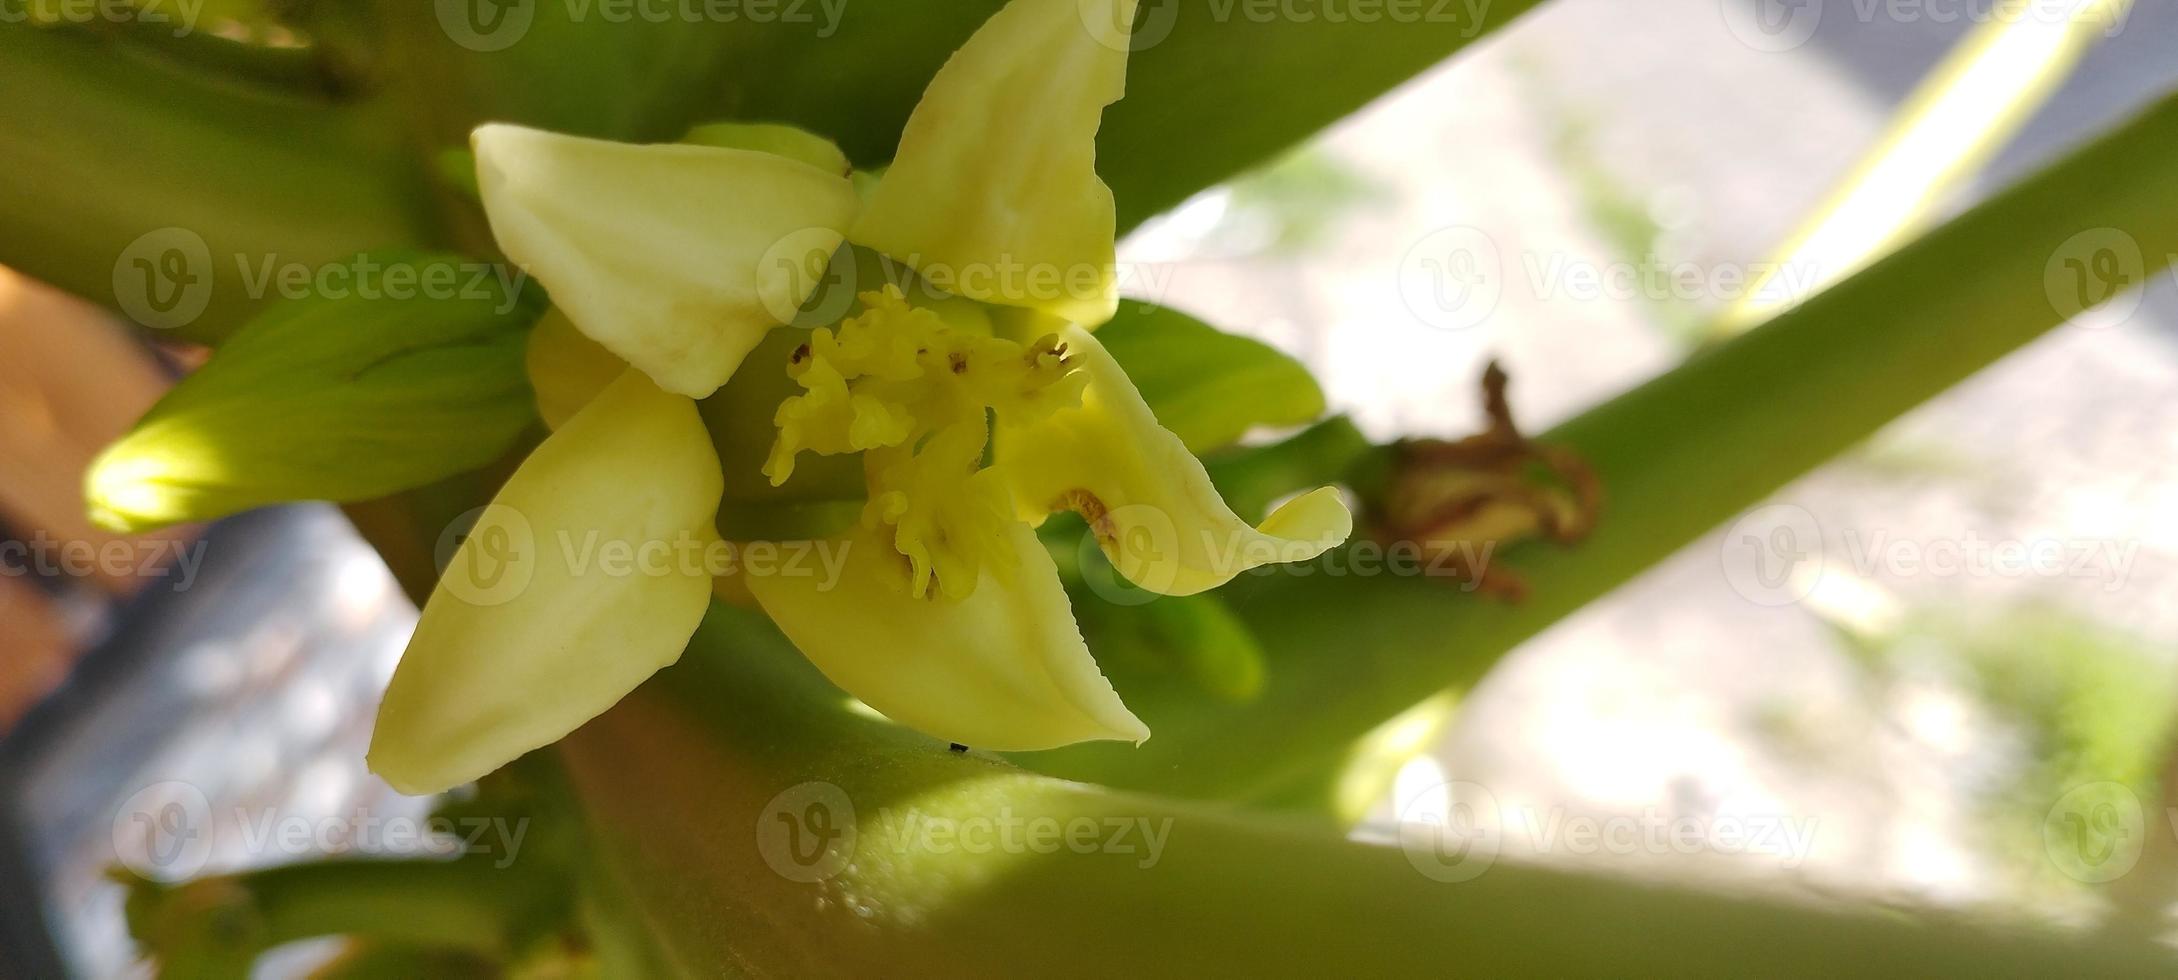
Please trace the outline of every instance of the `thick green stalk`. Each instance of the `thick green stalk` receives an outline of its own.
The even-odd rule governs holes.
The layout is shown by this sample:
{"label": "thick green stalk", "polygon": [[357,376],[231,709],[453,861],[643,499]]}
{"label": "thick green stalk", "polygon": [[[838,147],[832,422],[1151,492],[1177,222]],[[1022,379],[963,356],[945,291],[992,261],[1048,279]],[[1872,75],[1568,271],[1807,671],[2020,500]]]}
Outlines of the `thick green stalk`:
{"label": "thick green stalk", "polygon": [[[210,287],[203,310],[173,329],[181,336],[216,340],[274,294],[260,279],[265,263],[315,265],[370,249],[430,243],[433,225],[419,190],[422,171],[384,135],[377,116],[243,83],[133,54],[124,39],[0,22],[0,133],[0,172],[0,262],[107,306],[120,304],[116,286],[139,289],[133,258],[146,258],[167,294],[200,278]],[[183,267],[161,266],[170,246],[187,248],[193,237],[204,245]]]}
{"label": "thick green stalk", "polygon": [[1577,548],[1519,547],[1500,557],[1533,585],[1527,601],[1507,605],[1456,592],[1443,579],[1273,574],[1244,576],[1221,594],[1257,631],[1267,649],[1267,685],[1251,704],[1220,704],[1154,678],[1114,678],[1123,696],[1156,734],[1139,749],[1095,743],[1023,758],[1038,771],[1132,788],[1222,798],[1274,792],[1297,772],[1327,764],[1372,726],[1440,690],[1473,682],[1513,646],[1620,584],[1782,485],[1870,435],[1891,420],[2062,322],[2059,310],[2076,311],[2075,271],[2096,268],[2097,228],[2128,237],[2143,259],[2123,274],[2136,281],[2172,263],[2178,244],[2178,99],[2165,99],[2110,135],[1765,325],[1571,421],[1543,439],[1575,449],[1592,463],[1608,494],[1597,533]]}
{"label": "thick green stalk", "polygon": [[[1805,908],[1515,867],[1433,862],[1433,852],[1352,844],[1319,827],[1039,777],[840,709],[840,697],[756,614],[715,607],[684,662],[561,744],[577,791],[593,818],[595,852],[618,864],[630,897],[682,973],[773,975],[997,976],[1402,975],[1834,975],[1840,972],[2129,973],[2168,967],[2163,950],[2121,942],[2092,947],[2025,929]],[[1417,866],[1482,871],[1454,883],[1426,877]]]}

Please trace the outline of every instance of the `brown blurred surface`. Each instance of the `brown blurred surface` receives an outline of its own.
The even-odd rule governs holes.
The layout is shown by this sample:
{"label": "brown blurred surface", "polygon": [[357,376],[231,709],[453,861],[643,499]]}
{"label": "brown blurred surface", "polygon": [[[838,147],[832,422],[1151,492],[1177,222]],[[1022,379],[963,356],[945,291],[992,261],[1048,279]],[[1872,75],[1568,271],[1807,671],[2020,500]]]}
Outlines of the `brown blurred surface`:
{"label": "brown blurred surface", "polygon": [[[82,492],[84,470],[103,446],[126,431],[169,385],[155,358],[102,310],[0,266],[0,406],[0,523],[7,535],[46,551],[91,556],[110,545],[137,555],[170,555],[173,550],[145,548],[144,539],[187,540],[196,532],[186,528],[131,538],[93,527],[86,518]],[[31,569],[11,566],[0,579],[0,731],[63,676],[82,644]],[[88,588],[103,597],[124,598],[158,567],[150,562],[123,567],[104,561],[82,561],[47,585],[60,594]]]}
{"label": "brown blurred surface", "polygon": [[0,731],[10,727],[21,712],[61,680],[74,651],[63,619],[38,587],[20,578],[0,577]]}

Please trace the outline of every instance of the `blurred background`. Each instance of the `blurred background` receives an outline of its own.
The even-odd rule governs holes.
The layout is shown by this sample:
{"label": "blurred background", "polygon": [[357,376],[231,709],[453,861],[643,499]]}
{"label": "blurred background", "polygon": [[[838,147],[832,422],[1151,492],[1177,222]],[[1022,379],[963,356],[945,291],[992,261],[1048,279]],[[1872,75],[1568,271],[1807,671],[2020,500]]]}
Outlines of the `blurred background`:
{"label": "blurred background", "polygon": [[[1520,649],[1466,698],[1433,749],[1409,764],[1358,835],[1391,840],[1401,820],[1437,821],[1487,803],[1506,858],[1636,876],[2090,921],[2127,902],[2152,911],[2178,847],[2156,789],[2178,762],[2169,732],[2178,644],[2178,287],[2166,273],[1996,365]],[[1558,0],[1272,164],[1191,200],[1122,243],[1134,294],[1264,339],[1302,359],[1372,436],[1462,436],[1482,427],[1476,380],[1491,357],[1510,370],[1515,414],[1536,433],[1671,366],[1727,333],[1764,267],[1814,284],[1866,249],[1808,252],[1806,230],[1909,106],[1936,104],[1935,122],[1966,116],[1916,90],[2001,25],[1988,1],[1898,6],[1832,0]],[[370,716],[415,614],[379,561],[331,507],[288,507],[147,539],[105,536],[82,519],[81,469],[201,353],[150,345],[96,308],[0,269],[0,717],[8,886],[5,927],[12,951],[51,949],[45,968],[106,977],[130,969],[117,889],[102,874],[117,858],[179,877],[372,845],[338,840],[215,854],[207,844],[263,834],[174,839],[146,832],[249,812],[301,817],[420,812],[361,769]],[[1994,62],[2000,77],[2045,70],[2050,82],[1959,179],[1942,183],[1908,231],[1972,204],[2178,85],[2178,3],[2143,0],[2071,62]],[[1487,308],[1417,308],[1419,262],[1463,255]],[[2137,827],[2124,854],[2064,854],[2069,818]],[[1670,826],[1697,829],[1690,847],[1643,843]]]}

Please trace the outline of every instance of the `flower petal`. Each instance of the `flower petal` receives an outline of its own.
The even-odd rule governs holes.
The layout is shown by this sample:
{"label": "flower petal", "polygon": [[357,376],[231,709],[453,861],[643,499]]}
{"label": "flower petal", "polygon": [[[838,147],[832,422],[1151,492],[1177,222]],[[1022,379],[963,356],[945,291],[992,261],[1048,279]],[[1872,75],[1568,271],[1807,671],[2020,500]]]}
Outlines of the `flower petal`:
{"label": "flower petal", "polygon": [[779,627],[830,680],[866,704],[898,722],[946,741],[1001,751],[1037,750],[1097,739],[1144,740],[1150,734],[1102,676],[1081,637],[1051,558],[1029,527],[1009,521],[1006,542],[1016,557],[1013,569],[985,567],[975,590],[964,599],[916,599],[909,596],[902,558],[880,536],[858,526],[843,537],[820,543],[838,553],[836,582],[815,574],[747,575],[747,587]]}
{"label": "flower petal", "polygon": [[768,329],[790,320],[817,284],[858,202],[848,180],[773,153],[679,144],[636,145],[574,137],[504,124],[487,124],[473,133],[482,199],[500,248],[549,289],[556,304],[582,332],[646,373],[665,390],[700,398],[719,388]]}
{"label": "flower petal", "polygon": [[525,370],[539,415],[549,429],[556,430],[623,373],[629,365],[581,333],[557,307],[547,311],[532,328],[525,350]]}
{"label": "flower petal", "polygon": [[1114,267],[1115,216],[1112,194],[1095,172],[1095,137],[1104,107],[1123,96],[1128,46],[1108,29],[1101,36],[1092,27],[1132,21],[1136,0],[1014,0],[985,23],[933,78],[906,124],[895,158],[848,236],[854,241],[910,263],[941,289],[983,301],[1041,309],[1092,326],[1111,318],[1117,301]]}
{"label": "flower petal", "polygon": [[514,473],[456,552],[427,604],[381,704],[369,757],[370,767],[405,794],[433,793],[478,777],[530,750],[549,744],[608,708],[654,672],[676,660],[708,607],[711,590],[709,555],[722,475],[693,402],[664,392],[631,368],[539,446]]}
{"label": "flower petal", "polygon": [[1352,519],[1335,488],[1321,488],[1287,502],[1253,528],[1228,508],[1200,463],[1179,438],[1161,426],[1121,367],[1087,331],[1074,326],[1061,333],[1069,361],[1091,375],[1081,404],[1032,423],[1008,425],[1002,419],[994,434],[994,460],[1013,492],[1018,517],[1040,523],[1052,511],[1071,509],[1084,514],[1104,551],[1121,574],[1139,586],[1168,595],[1189,595],[1217,587],[1245,570],[1265,564],[1309,560],[1344,541],[1352,531]]}

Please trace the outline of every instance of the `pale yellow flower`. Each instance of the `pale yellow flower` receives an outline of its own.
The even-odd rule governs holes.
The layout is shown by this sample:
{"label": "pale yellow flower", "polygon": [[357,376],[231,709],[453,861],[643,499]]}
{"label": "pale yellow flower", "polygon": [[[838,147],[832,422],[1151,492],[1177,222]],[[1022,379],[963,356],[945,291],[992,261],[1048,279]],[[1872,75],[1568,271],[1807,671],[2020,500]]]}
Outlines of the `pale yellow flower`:
{"label": "pale yellow flower", "polygon": [[1256,529],[1231,513],[1181,440],[1159,426],[1137,390],[1089,331],[1115,311],[1113,197],[1094,171],[1095,135],[1103,108],[1123,95],[1126,49],[1091,27],[1130,20],[1135,0],[1014,0],[981,28],[934,78],[907,122],[894,160],[864,199],[830,144],[773,129],[741,146],[616,144],[496,124],[474,134],[482,199],[501,248],[550,289],[555,304],[530,347],[540,411],[556,430],[515,473],[448,566],[386,695],[371,753],[372,767],[404,792],[434,792],[476,777],[581,725],[677,656],[707,609],[712,582],[701,563],[669,559],[631,573],[581,558],[581,540],[710,545],[722,490],[719,457],[696,409],[817,287],[801,260],[850,242],[897,259],[947,286],[955,299],[917,305],[892,288],[865,293],[854,316],[809,333],[788,363],[752,363],[749,370],[788,370],[802,390],[777,408],[778,440],[764,472],[782,482],[805,454],[857,456],[868,484],[861,522],[826,544],[843,557],[838,576],[741,574],[738,578],[782,630],[835,684],[887,716],[941,739],[1000,750],[1038,750],[1093,739],[1143,740],[1149,734],[1101,674],[1077,630],[1056,567],[1033,528],[1059,509],[1080,512],[1121,574],[1147,589],[1180,596],[1214,587],[1256,564],[1309,559],[1346,538],[1352,522],[1332,489],[1288,502]]}

